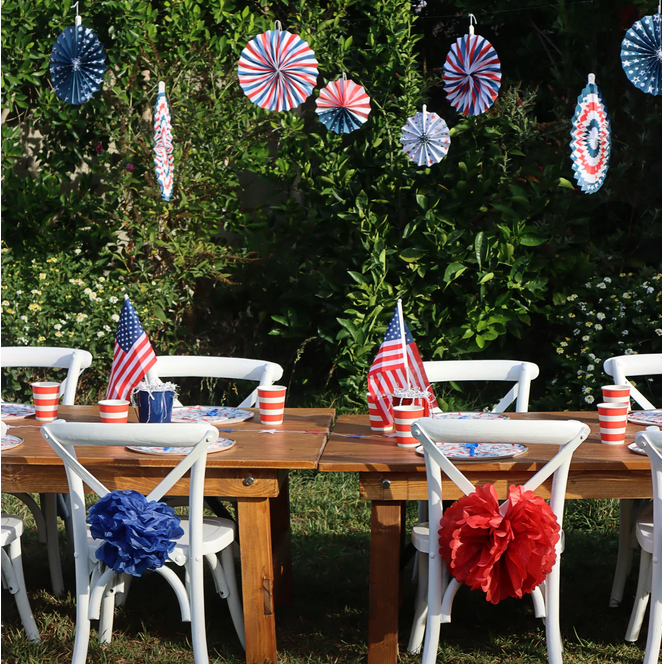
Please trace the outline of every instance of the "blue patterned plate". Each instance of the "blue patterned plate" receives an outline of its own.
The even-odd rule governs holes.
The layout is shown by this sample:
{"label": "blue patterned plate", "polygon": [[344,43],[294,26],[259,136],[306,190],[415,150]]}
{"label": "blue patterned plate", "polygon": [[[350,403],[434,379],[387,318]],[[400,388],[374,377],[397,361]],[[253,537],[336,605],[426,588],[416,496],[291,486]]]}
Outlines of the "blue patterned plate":
{"label": "blue patterned plate", "polygon": [[33,405],[19,404],[1,402],[0,407],[2,417],[27,417],[35,414],[35,409]]}
{"label": "blue patterned plate", "polygon": [[171,422],[199,422],[216,423],[239,422],[250,419],[255,415],[251,412],[246,410],[230,407],[196,406],[190,406],[188,407],[177,407],[173,408]]}
{"label": "blue patterned plate", "polygon": [[655,410],[637,411],[632,411],[628,418],[630,422],[638,424],[649,425],[662,425],[662,409],[653,409]]}
{"label": "blue patterned plate", "polygon": [[434,413],[430,416],[434,419],[482,419],[487,420],[508,419],[508,417],[499,413],[483,412],[441,412],[437,413]]}
{"label": "blue patterned plate", "polygon": [[[525,445],[519,444],[496,444],[476,443],[462,444],[438,443],[437,446],[446,457],[453,460],[478,460],[476,461],[499,459],[515,457],[525,453],[528,449]],[[417,454],[424,455],[423,446],[419,445],[415,450]]]}
{"label": "blue patterned plate", "polygon": [[23,439],[17,436],[10,435],[6,435],[1,438],[0,449],[2,451],[12,449],[23,443]]}
{"label": "blue patterned plate", "polygon": [[[163,447],[141,446],[126,446],[129,450],[140,453],[160,455],[186,455],[193,447]],[[208,446],[208,454],[225,451],[236,445],[236,441],[225,438],[218,438],[218,440]]]}

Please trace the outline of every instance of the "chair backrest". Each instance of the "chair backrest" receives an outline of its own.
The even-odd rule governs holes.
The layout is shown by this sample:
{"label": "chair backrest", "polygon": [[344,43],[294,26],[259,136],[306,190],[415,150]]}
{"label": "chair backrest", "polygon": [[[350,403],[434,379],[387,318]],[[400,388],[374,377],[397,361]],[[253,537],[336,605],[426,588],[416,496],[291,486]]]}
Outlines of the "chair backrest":
{"label": "chair backrest", "polygon": [[455,360],[453,361],[428,361],[423,363],[427,376],[431,383],[442,382],[483,381],[505,381],[515,383],[510,390],[491,411],[502,412],[516,400],[516,412],[526,412],[528,408],[531,381],[539,375],[539,368],[535,363],[512,360]]}
{"label": "chair backrest", "polygon": [[[209,378],[218,378],[253,381],[261,385],[272,385],[282,377],[283,373],[282,366],[268,361],[243,358],[192,356],[158,356],[156,364],[147,374],[148,380],[161,380],[165,378],[190,377]],[[240,403],[239,407],[253,407],[257,400],[257,388]]]}
{"label": "chair backrest", "polygon": [[60,393],[63,405],[74,405],[78,380],[81,372],[92,364],[92,356],[88,351],[70,348],[50,347],[2,347],[1,351],[0,364],[2,368],[28,367],[49,368],[62,368],[68,370],[67,377],[61,382]]}
{"label": "chair backrest", "polygon": [[633,399],[645,410],[654,409],[655,407],[639,390],[630,383],[627,376],[643,376],[658,375],[662,374],[662,353],[656,353],[652,354],[643,354],[615,356],[605,360],[603,367],[605,372],[612,377],[614,384],[625,385],[631,385],[630,393]]}
{"label": "chair backrest", "polygon": [[654,518],[657,528],[657,540],[659,543],[659,553],[662,554],[662,431],[655,427],[649,427],[645,431],[641,431],[636,434],[635,441],[638,446],[644,450],[650,459],[653,485]]}

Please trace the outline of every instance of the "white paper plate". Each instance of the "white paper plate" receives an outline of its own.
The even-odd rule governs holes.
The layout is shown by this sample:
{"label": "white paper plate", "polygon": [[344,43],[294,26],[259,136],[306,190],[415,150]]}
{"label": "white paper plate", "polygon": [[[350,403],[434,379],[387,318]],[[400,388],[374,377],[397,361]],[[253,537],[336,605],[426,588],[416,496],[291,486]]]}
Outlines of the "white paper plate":
{"label": "white paper plate", "polygon": [[33,405],[9,403],[1,402],[0,407],[2,417],[27,417],[35,414],[35,409]]}
{"label": "white paper plate", "polygon": [[628,449],[632,452],[640,455],[647,456],[645,451],[641,448],[634,442],[628,445]]}
{"label": "white paper plate", "polygon": [[246,410],[230,407],[198,406],[173,407],[171,422],[199,422],[216,423],[239,422],[250,419],[255,415],[251,412]]}
{"label": "white paper plate", "polygon": [[23,439],[17,436],[9,435],[8,434],[2,437],[0,445],[0,450],[5,451],[14,448],[23,443]]}
{"label": "white paper plate", "polygon": [[631,412],[628,418],[629,422],[646,425],[662,425],[662,409],[653,409],[655,410],[637,411]]}
{"label": "white paper plate", "polygon": [[[185,455],[193,449],[192,447],[162,447],[140,446],[126,446],[129,450],[140,453],[158,455]],[[225,451],[231,448],[236,444],[235,440],[224,438],[220,438],[216,441],[208,446],[208,453],[215,453]]]}
{"label": "white paper plate", "polygon": [[[450,459],[455,460],[474,460],[478,461],[496,459],[510,458],[523,454],[528,450],[527,446],[520,444],[489,444],[485,443],[475,444],[475,447],[464,444],[437,443],[437,446],[444,455]],[[423,446],[419,445],[415,450],[417,454],[424,455]],[[473,449],[473,455],[470,453]]]}
{"label": "white paper plate", "polygon": [[435,419],[482,419],[487,420],[508,419],[508,417],[499,413],[479,412],[442,412],[438,413],[434,413],[430,416]]}

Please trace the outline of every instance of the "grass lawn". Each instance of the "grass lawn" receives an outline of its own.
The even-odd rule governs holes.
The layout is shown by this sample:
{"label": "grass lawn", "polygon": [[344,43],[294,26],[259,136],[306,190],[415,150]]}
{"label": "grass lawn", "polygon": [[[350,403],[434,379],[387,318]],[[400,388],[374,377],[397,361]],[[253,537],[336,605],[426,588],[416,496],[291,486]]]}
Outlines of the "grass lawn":
{"label": "grass lawn", "polygon": [[[294,591],[292,606],[277,610],[279,661],[289,664],[366,662],[367,658],[369,534],[369,505],[358,500],[358,476],[354,474],[322,474],[312,471],[291,472]],[[616,557],[618,505],[616,501],[569,501],[566,506],[566,549],[562,562],[561,615],[566,663],[633,663],[642,661],[646,626],[637,645],[626,644],[623,639],[629,617],[637,574],[629,579],[622,608],[607,608]],[[438,662],[474,664],[547,662],[542,622],[534,618],[530,600],[508,600],[495,607],[485,601],[483,594],[462,588],[455,601],[452,625],[443,626]],[[8,664],[55,664],[71,661],[75,613],[73,561],[67,557],[64,564],[67,597],[58,601],[48,592],[49,578],[45,545],[39,543],[22,504],[11,496],[2,495],[2,510],[21,514],[29,523],[23,539],[25,573],[30,600],[42,637],[42,644],[32,645],[25,640],[14,602],[6,590],[2,596],[2,660]],[[99,648],[93,626],[88,662],[122,664],[150,662],[169,664],[192,661],[188,624],[181,622],[175,598],[165,580],[152,573],[134,581],[126,606],[116,612],[112,644]],[[243,663],[243,652],[232,627],[226,604],[214,593],[211,579],[207,574],[206,617],[210,661],[218,663]],[[405,574],[404,599],[400,614],[400,662],[420,662],[420,657],[405,652],[412,620],[414,591],[409,561]],[[413,523],[415,504],[408,515]]]}

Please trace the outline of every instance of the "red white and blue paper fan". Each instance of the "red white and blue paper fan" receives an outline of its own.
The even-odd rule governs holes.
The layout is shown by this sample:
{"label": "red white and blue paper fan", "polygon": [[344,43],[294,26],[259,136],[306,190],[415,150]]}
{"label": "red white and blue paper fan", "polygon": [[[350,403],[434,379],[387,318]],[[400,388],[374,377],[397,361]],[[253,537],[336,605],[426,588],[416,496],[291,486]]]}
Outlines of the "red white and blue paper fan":
{"label": "red white and blue paper fan", "polygon": [[157,180],[161,188],[161,195],[164,200],[169,201],[172,194],[174,182],[174,165],[171,117],[163,83],[159,83],[159,89],[154,114],[154,160]]}
{"label": "red white and blue paper fan", "polygon": [[361,127],[367,120],[371,109],[370,104],[370,98],[366,93],[363,87],[346,78],[344,73],[342,78],[332,82],[322,89],[316,102],[316,111],[320,120],[328,129],[337,133],[349,133]]}
{"label": "red white and blue paper fan", "polygon": [[58,37],[52,49],[50,60],[50,75],[52,84],[57,95],[61,100],[73,105],[78,105],[87,102],[101,86],[106,68],[104,48],[93,31],[81,24],[81,18],[77,15],[75,25],[64,30]]}
{"label": "red white and blue paper fan", "polygon": [[416,162],[418,166],[424,165],[429,166],[442,160],[448,152],[450,144],[450,136],[447,123],[434,112],[429,113],[424,104],[422,112],[417,112],[414,116],[407,119],[407,123],[403,126],[400,140],[403,145],[403,150],[410,160]]}
{"label": "red white and blue paper fan", "polygon": [[627,32],[621,46],[621,59],[623,68],[629,80],[638,88],[647,93],[654,95],[662,95],[662,14],[658,14],[643,17],[640,21],[635,22]]}
{"label": "red white and blue paper fan", "polygon": [[611,146],[611,131],[609,115],[601,93],[595,82],[595,74],[590,74],[588,78],[588,85],[584,88],[579,96],[572,123],[571,138],[571,144],[574,176],[581,190],[587,193],[594,193],[600,189],[608,171]]}
{"label": "red white and blue paper fan", "polygon": [[275,29],[262,33],[249,42],[242,52],[238,64],[239,83],[249,99],[264,109],[276,111],[287,111],[300,105],[311,93],[316,84],[318,74],[317,63],[314,53],[307,43],[298,36],[280,28],[280,23],[276,22]]}
{"label": "red white and blue paper fan", "polygon": [[492,106],[498,95],[501,83],[501,66],[497,53],[489,41],[479,35],[475,35],[473,25],[470,25],[470,33],[460,38],[452,45],[443,68],[443,77],[448,100],[461,114],[474,116],[479,115]]}

